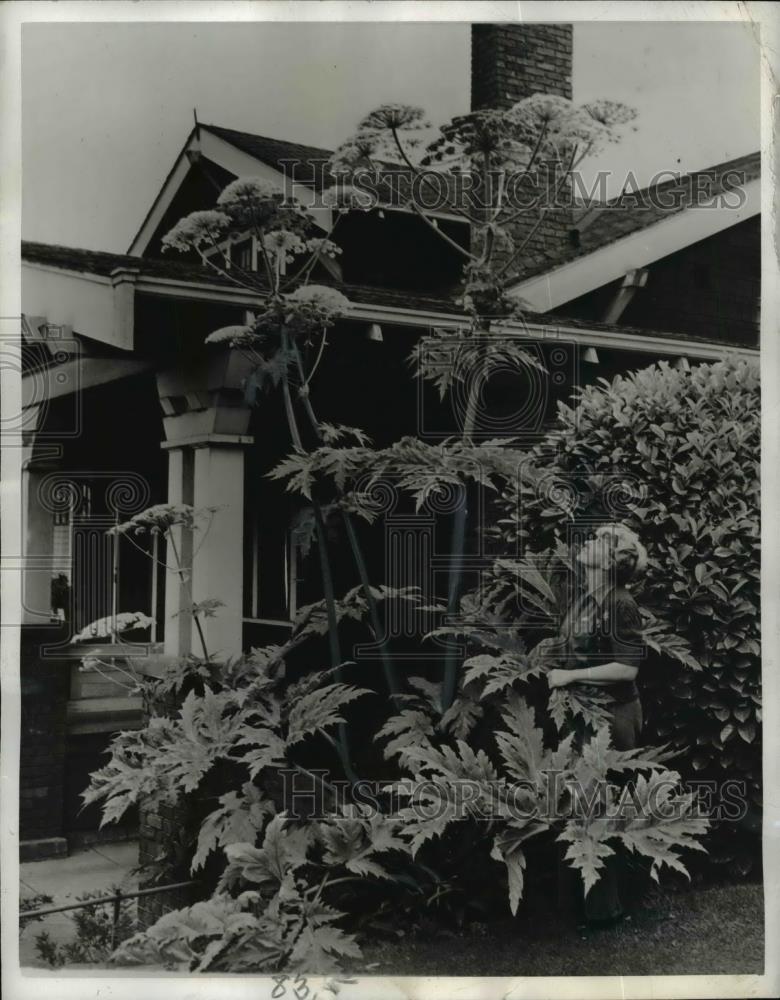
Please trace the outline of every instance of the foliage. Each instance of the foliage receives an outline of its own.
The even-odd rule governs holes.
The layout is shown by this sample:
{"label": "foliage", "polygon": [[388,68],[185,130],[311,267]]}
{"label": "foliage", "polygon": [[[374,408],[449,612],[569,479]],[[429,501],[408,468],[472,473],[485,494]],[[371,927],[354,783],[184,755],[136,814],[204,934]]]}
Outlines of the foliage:
{"label": "foliage", "polygon": [[[24,911],[31,912],[53,904],[53,897],[44,893],[35,893],[35,894],[21,898],[19,905],[20,913]],[[33,914],[33,915],[25,917],[20,916],[19,922],[20,930],[21,930],[32,922],[36,922],[44,918]]]}
{"label": "foliage", "polygon": [[[260,848],[249,842],[233,842],[226,848],[228,863],[219,889],[210,900],[164,915],[152,928],[131,938],[118,951],[114,960],[123,964],[158,962],[168,967],[185,967],[192,971],[276,971],[280,969],[326,972],[337,968],[339,959],[361,957],[353,937],[335,925],[344,914],[320,900],[331,870],[340,866],[340,860],[320,851],[327,872],[320,882],[310,885],[304,873],[315,865],[309,854],[317,848],[313,826],[292,828],[281,813],[267,823]],[[235,897],[228,890],[233,887],[240,889]]]}
{"label": "foliage", "polygon": [[147,802],[176,802],[182,794],[193,792],[220,760],[245,765],[250,780],[264,769],[289,766],[291,751],[307,737],[318,733],[328,738],[328,730],[343,720],[343,708],[368,691],[339,683],[328,683],[330,671],[317,671],[283,689],[284,663],[276,651],[259,650],[242,662],[231,665],[218,692],[205,683],[201,694],[189,691],[176,718],[152,715],[146,728],[120,733],[111,743],[111,762],[91,775],[91,783],[83,796],[85,804],[104,802],[102,825],[117,820],[142,797]]}
{"label": "foliage", "polygon": [[[176,719],[152,718],[147,729],[115,738],[110,765],[95,774],[84,801],[104,801],[104,822],[115,820],[141,794],[149,801],[192,793],[220,758],[239,764],[244,771],[202,823],[191,869],[198,872],[214,851],[223,855],[222,874],[210,899],[164,916],[151,928],[127,940],[113,958],[122,963],[152,962],[195,971],[329,971],[361,953],[350,925],[348,882],[360,898],[367,882],[420,885],[417,872],[443,863],[425,852],[453,826],[458,836],[472,818],[480,820],[476,848],[505,867],[510,909],[515,913],[523,894],[524,841],[551,831],[570,844],[567,855],[589,889],[599,877],[601,860],[622,845],[648,859],[654,876],[663,865],[684,871],[679,849],[696,847],[708,823],[694,814],[692,797],[679,791],[677,774],[666,769],[664,752],[646,749],[623,752],[611,748],[608,730],[602,727],[577,746],[572,734],[549,749],[527,703],[503,683],[490,688],[489,670],[475,661],[457,702],[443,714],[440,685],[418,678],[409,679],[415,694],[402,697],[406,705],[379,731],[388,758],[399,758],[400,779],[389,786],[390,797],[369,807],[335,801],[327,781],[321,790],[331,807],[307,817],[286,814],[266,791],[268,775],[290,767],[317,778],[296,762],[296,752],[307,738],[327,735],[342,718],[346,705],[366,692],[330,681],[331,670],[285,682],[285,647],[267,647],[222,668],[210,661],[208,669],[221,675],[218,692],[203,682],[201,695],[190,690]],[[618,802],[618,791],[608,787],[606,803],[615,815],[580,817],[573,807],[578,795],[620,772],[650,771],[649,778],[639,777],[629,811]],[[499,711],[503,725],[493,730],[491,754],[468,743],[488,704]],[[307,608],[301,629],[317,634],[317,615]],[[503,653],[525,666],[527,658],[505,640]],[[513,687],[533,674],[531,668],[513,678]],[[660,789],[665,810],[651,809]],[[439,884],[447,886],[446,865]]]}
{"label": "foliage", "polygon": [[[145,729],[115,737],[108,765],[94,774],[84,802],[103,802],[103,822],[114,821],[137,800],[177,802],[204,792],[211,775],[221,778],[217,805],[201,822],[191,861],[191,871],[222,870],[208,899],[167,915],[119,948],[117,962],[157,962],[194,971],[327,971],[360,956],[355,915],[369,898],[378,914],[401,886],[432,904],[452,890],[465,856],[502,868],[510,911],[516,913],[524,891],[525,840],[545,834],[568,844],[566,856],[589,891],[600,875],[604,858],[621,848],[645,858],[655,878],[663,866],[685,871],[679,852],[698,845],[706,826],[660,750],[614,750],[598,696],[557,691],[545,706],[563,732],[544,730],[518,688],[542,683],[551,662],[544,625],[524,614],[505,627],[517,580],[545,622],[561,596],[532,562],[497,558],[486,594],[463,602],[459,565],[465,546],[465,493],[479,488],[503,496],[523,468],[527,488],[538,489],[539,475],[508,438],[474,442],[476,389],[472,383],[459,436],[435,445],[410,437],[376,450],[362,430],[321,421],[313,411],[308,389],[326,346],[326,333],[351,307],[339,290],[308,283],[315,265],[338,251],[330,238],[343,212],[337,211],[329,234],[314,237],[314,220],[295,199],[257,179],[243,177],[226,188],[212,213],[196,213],[179,223],[163,242],[175,249],[196,251],[206,265],[253,292],[259,304],[247,324],[218,331],[209,339],[249,353],[257,367],[244,395],[253,404],[260,389],[281,389],[291,451],[269,475],[311,503],[298,528],[308,540],[317,540],[324,599],[300,611],[290,640],[224,664],[205,655],[180,659],[168,676],[149,684],[149,703],[175,695],[178,707],[151,717]],[[486,378],[507,367],[539,366],[519,336],[504,336],[498,348],[489,335],[517,320],[523,305],[509,293],[512,269],[525,246],[515,226],[519,214],[505,190],[513,170],[528,174],[546,157],[564,164],[554,195],[583,157],[613,138],[633,113],[608,102],[579,109],[560,98],[538,97],[504,111],[476,112],[453,121],[431,142],[420,108],[389,104],[369,114],[330,163],[342,183],[364,165],[397,163],[412,178],[419,176],[420,153],[451,171],[453,156],[492,184],[489,198],[477,211],[454,207],[473,226],[471,249],[455,245],[413,202],[407,205],[465,257],[459,302],[467,319],[464,330],[438,332],[410,359],[418,377],[432,383],[442,396],[458,391],[474,369]],[[446,643],[442,682],[415,675],[399,686],[385,650],[383,663],[391,697],[377,734],[394,777],[369,808],[360,802],[346,737],[353,703],[370,692],[344,682],[341,625],[364,621],[382,644],[377,604],[383,600],[422,602],[419,591],[371,585],[350,519],[353,514],[372,522],[400,494],[438,511],[456,512],[447,620],[428,640]],[[339,600],[334,593],[326,517],[343,518],[360,582]],[[328,807],[295,815],[280,801],[279,783],[291,771],[309,778]],[[348,802],[308,762],[333,748],[347,780]],[[254,235],[262,270],[250,273],[229,262],[231,242]],[[311,657],[302,677],[289,668],[307,639],[328,639],[330,667]],[[630,810],[609,778],[638,772]],[[603,811],[580,815],[577,802],[594,789],[604,789]],[[216,612],[216,601],[192,607],[195,618]],[[463,638],[471,649],[463,665],[453,638]],[[661,814],[651,808],[656,800],[670,807]]]}
{"label": "foliage", "polygon": [[664,363],[584,389],[575,408],[560,405],[558,423],[539,447],[532,461],[547,468],[544,481],[535,485],[526,482],[508,498],[501,533],[506,543],[534,544],[535,550],[562,541],[579,522],[618,518],[638,532],[650,555],[648,570],[636,593],[647,613],[646,641],[667,660],[643,675],[654,735],[687,752],[686,766],[702,777],[732,775],[746,780],[754,801],[759,801],[761,771],[759,462],[760,458],[759,369],[753,361],[733,360],[696,366],[691,372],[677,371]]}
{"label": "foliage", "polygon": [[[112,943],[117,946],[130,937],[135,928],[135,900],[127,899],[120,901],[118,922],[113,926],[113,904],[99,904],[74,909],[68,915],[74,927],[75,935],[73,942],[56,943],[47,930],[35,935],[37,954],[50,968],[58,968],[74,964],[102,965],[108,961],[113,951]],[[79,902],[117,893],[120,887],[114,886],[106,890],[87,892],[76,897]]]}
{"label": "foliage", "polygon": [[[410,776],[398,789],[416,797],[416,802],[400,810],[401,833],[413,856],[430,840],[441,837],[450,824],[472,817],[481,824],[480,841],[493,841],[490,856],[506,865],[510,908],[515,914],[523,893],[524,841],[545,831],[559,829],[559,839],[571,842],[565,857],[582,873],[586,894],[598,879],[603,857],[613,854],[616,841],[651,860],[651,873],[656,880],[662,864],[686,872],[677,852],[682,848],[703,849],[696,839],[706,830],[707,821],[696,814],[693,796],[679,791],[679,774],[664,769],[664,752],[644,749],[619,751],[611,747],[608,727],[600,728],[578,747],[571,733],[554,749],[547,749],[529,705],[515,693],[504,698],[501,718],[505,728],[495,731],[493,757],[462,739],[433,741],[433,732],[422,735],[415,729],[388,746],[388,754],[398,754]],[[649,779],[639,775],[630,811],[619,799],[619,792],[607,783],[610,773],[650,769]],[[574,799],[597,788],[605,790],[604,811],[580,817],[573,808]],[[656,806],[659,801],[667,808],[663,812]],[[385,736],[397,729],[390,724]]]}

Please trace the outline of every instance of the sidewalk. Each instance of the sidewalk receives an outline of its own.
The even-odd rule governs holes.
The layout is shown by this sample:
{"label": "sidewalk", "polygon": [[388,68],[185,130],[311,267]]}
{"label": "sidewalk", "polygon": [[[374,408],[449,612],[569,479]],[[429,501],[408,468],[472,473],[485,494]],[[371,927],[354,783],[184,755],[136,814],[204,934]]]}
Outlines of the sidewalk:
{"label": "sidewalk", "polygon": [[[138,845],[135,840],[97,845],[75,851],[68,857],[21,863],[20,868],[20,910],[26,909],[25,901],[39,894],[45,894],[54,898],[51,903],[30,904],[30,908],[40,908],[76,902],[78,897],[89,891],[109,895],[116,885],[127,891],[137,888],[138,878],[130,872],[138,864]],[[47,931],[55,942],[62,943],[73,938],[72,911],[51,915],[28,924],[20,935],[20,965],[24,967],[45,967],[36,954],[35,937],[43,931]]]}

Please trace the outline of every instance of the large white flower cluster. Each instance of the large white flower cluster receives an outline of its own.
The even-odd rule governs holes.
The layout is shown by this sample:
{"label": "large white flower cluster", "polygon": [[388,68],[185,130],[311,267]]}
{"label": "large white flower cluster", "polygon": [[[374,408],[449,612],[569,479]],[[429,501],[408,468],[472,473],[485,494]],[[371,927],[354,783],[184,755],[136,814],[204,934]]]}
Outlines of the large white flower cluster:
{"label": "large white flower cluster", "polygon": [[350,308],[350,302],[342,293],[333,288],[317,285],[307,285],[299,288],[285,297],[285,322],[291,329],[303,332],[330,326],[338,319],[346,314]]}
{"label": "large white flower cluster", "polygon": [[209,248],[218,244],[230,228],[231,220],[224,212],[212,210],[194,212],[183,218],[163,237],[162,242],[163,251],[170,249],[175,249],[184,252],[194,249],[200,251],[205,247]]}
{"label": "large white flower cluster", "polygon": [[358,167],[405,164],[405,157],[398,147],[397,136],[407,156],[416,154],[423,144],[422,133],[433,128],[424,117],[423,109],[410,105],[391,103],[377,108],[362,119],[355,134],[339,146],[332,155],[329,162],[330,171],[337,174],[348,172]]}
{"label": "large white flower cluster", "polygon": [[297,199],[277,185],[259,177],[242,177],[230,183],[222,192],[217,201],[218,208],[228,215],[234,227],[241,228],[279,229],[284,228],[292,231],[303,232],[312,224],[313,220]]}
{"label": "large white flower cluster", "polygon": [[110,638],[124,632],[136,629],[144,629],[154,624],[154,619],[142,612],[124,612],[116,615],[102,618],[91,623],[85,627],[73,637],[73,642],[83,642],[91,639]]}
{"label": "large white flower cluster", "polygon": [[212,507],[195,508],[187,504],[166,503],[154,505],[135,515],[130,519],[110,529],[109,534],[124,534],[165,533],[171,526],[178,525],[191,529],[196,528],[198,519],[210,518],[217,509]]}
{"label": "large white flower cluster", "polygon": [[[335,151],[331,160],[331,170],[347,173],[357,168],[384,163],[404,163],[407,158],[414,166],[458,172],[482,169],[486,160],[490,169],[521,170],[528,168],[532,160],[561,160],[573,154],[597,154],[606,144],[620,140],[620,129],[635,118],[635,112],[623,104],[605,99],[578,106],[562,96],[537,94],[517,103],[508,109],[484,109],[454,118],[442,127],[436,137],[424,143],[421,135],[430,127],[420,109],[402,105],[385,105],[365,117],[360,123],[357,133]],[[397,149],[400,142],[406,157]]]}

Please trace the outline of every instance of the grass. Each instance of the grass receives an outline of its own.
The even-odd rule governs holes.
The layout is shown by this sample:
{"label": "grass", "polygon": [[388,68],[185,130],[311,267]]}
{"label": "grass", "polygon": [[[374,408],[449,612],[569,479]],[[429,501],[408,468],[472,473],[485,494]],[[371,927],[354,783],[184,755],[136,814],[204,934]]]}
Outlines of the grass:
{"label": "grass", "polygon": [[398,942],[368,943],[363,945],[364,959],[354,971],[382,975],[504,976],[762,974],[764,966],[764,939],[763,892],[761,884],[739,884],[679,891],[655,890],[619,926],[608,929],[582,931],[552,915],[540,917],[538,912],[496,924],[477,924],[445,936],[424,936],[411,930]]}

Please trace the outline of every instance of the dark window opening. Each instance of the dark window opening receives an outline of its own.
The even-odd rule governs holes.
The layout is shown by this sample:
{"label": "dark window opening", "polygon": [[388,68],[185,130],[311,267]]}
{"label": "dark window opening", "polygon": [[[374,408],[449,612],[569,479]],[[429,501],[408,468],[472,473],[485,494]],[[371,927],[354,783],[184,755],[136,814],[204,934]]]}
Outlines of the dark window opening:
{"label": "dark window opening", "polygon": [[[422,292],[435,292],[453,288],[460,282],[465,257],[448,244],[423,221],[410,213],[386,210],[367,212],[351,212],[338,222],[333,238],[343,250],[338,259],[342,266],[344,282],[351,283]],[[466,249],[470,239],[468,226],[461,222],[437,219],[437,228]]]}

